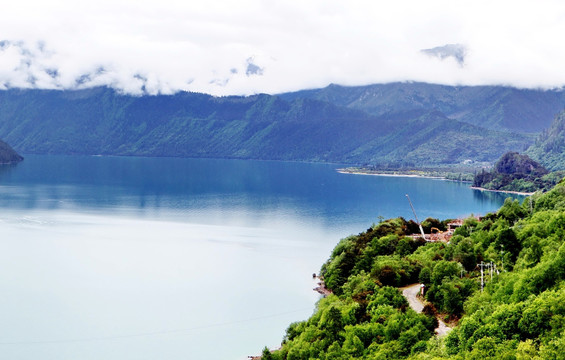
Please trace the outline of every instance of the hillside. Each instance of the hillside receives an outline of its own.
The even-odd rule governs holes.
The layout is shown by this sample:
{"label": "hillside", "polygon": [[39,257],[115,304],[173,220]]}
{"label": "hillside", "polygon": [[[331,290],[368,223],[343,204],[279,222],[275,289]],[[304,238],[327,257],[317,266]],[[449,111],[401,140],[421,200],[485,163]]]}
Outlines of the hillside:
{"label": "hillside", "polygon": [[563,111],[557,115],[549,128],[542,133],[535,142],[526,152],[529,156],[538,161],[550,170],[565,170],[565,111]]}
{"label": "hillside", "polygon": [[4,142],[0,140],[0,165],[3,164],[11,164],[19,162],[23,160],[23,157],[14,151],[11,146]]}
{"label": "hillside", "polygon": [[[416,223],[399,218],[383,221],[361,233],[341,240],[334,249],[320,273],[331,293],[319,301],[310,319],[290,324],[279,349],[272,352],[263,350],[263,359],[289,360],[294,359],[522,359],[562,359],[565,352],[565,247],[563,235],[565,231],[565,182],[561,183],[547,193],[534,195],[521,204],[508,198],[497,213],[487,215],[479,220],[472,217],[462,223],[449,242],[427,242],[407,236],[418,231]],[[413,311],[397,287],[418,282],[425,285],[423,313]],[[434,329],[438,326],[437,317],[449,323],[454,329],[445,337],[434,336]],[[433,227],[444,231],[449,220],[428,219],[422,224],[428,234]],[[485,289],[481,291],[481,278]],[[486,272],[481,277],[481,268]]]}
{"label": "hillside", "polygon": [[528,133],[537,133],[549,127],[553,118],[565,105],[565,90],[531,90],[497,86],[449,86],[412,82],[405,82],[351,87],[332,85],[325,88],[300,91],[280,95],[285,99],[307,98],[330,102],[334,104],[364,111],[374,115],[379,115],[401,111],[428,109],[434,109],[443,113],[449,118],[494,130]]}
{"label": "hillside", "polygon": [[376,115],[322,101],[301,98],[288,101],[276,96],[264,95],[219,98],[197,93],[137,97],[122,95],[106,87],[74,91],[25,90],[0,91],[0,136],[24,153],[47,154],[87,154],[261,159],[335,162],[353,164],[391,164],[398,166],[430,165],[460,163],[469,159],[484,162],[493,161],[508,150],[521,151],[532,143],[532,136],[508,132],[486,131],[481,127],[450,119],[438,111],[422,110]]}
{"label": "hillside", "polygon": [[533,160],[527,155],[514,152],[508,152],[501,157],[495,164],[493,169],[489,171],[483,170],[475,175],[473,181],[473,186],[484,189],[532,193],[539,190],[544,191],[551,189],[565,176],[565,172],[561,171],[551,173],[537,162]]}

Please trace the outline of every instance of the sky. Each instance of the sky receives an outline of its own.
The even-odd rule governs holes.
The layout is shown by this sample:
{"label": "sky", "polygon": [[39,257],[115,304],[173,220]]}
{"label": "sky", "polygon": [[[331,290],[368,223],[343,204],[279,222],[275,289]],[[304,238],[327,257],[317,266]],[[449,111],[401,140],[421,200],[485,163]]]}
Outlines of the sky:
{"label": "sky", "polygon": [[325,87],[331,83],[350,86],[399,81],[418,81],[455,85],[506,85],[524,88],[559,88],[565,86],[565,45],[565,2],[561,0],[475,0],[471,1],[417,0],[299,0],[274,1],[260,0],[157,0],[19,0],[9,5],[4,4],[0,13],[0,89],[23,88],[73,89],[105,85],[130,94],[168,94],[183,90],[219,95],[273,94],[304,89]]}

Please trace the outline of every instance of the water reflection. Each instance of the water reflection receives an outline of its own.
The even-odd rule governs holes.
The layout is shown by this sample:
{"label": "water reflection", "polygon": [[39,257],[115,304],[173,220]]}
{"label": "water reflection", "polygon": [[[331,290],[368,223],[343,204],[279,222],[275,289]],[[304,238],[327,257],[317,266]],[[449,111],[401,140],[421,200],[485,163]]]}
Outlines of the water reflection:
{"label": "water reflection", "polygon": [[478,202],[482,204],[491,204],[493,203],[502,204],[506,198],[518,199],[521,203],[527,196],[508,193],[489,191],[485,191],[474,189],[472,189],[474,199]]}
{"label": "water reflection", "polygon": [[503,203],[505,194],[468,190],[468,184],[425,179],[346,175],[337,173],[334,165],[255,161],[194,159],[63,156],[37,156],[29,155],[24,162],[0,174],[0,209],[56,209],[98,211],[136,211],[141,214],[158,213],[175,216],[207,209],[216,209],[229,213],[240,211],[258,213],[274,211],[295,214],[314,221],[326,221],[328,225],[346,226],[350,224],[363,228],[375,221],[379,215],[386,217],[413,217],[404,196],[409,193],[422,217],[449,218],[492,211]]}

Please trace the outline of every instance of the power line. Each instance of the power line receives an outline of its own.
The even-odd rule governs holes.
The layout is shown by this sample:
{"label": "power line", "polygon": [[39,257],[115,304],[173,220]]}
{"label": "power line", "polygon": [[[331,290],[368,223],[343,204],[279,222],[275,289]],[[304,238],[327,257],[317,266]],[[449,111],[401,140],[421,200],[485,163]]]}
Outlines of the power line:
{"label": "power line", "polygon": [[188,328],[169,330],[142,333],[95,337],[70,339],[67,339],[26,341],[0,342],[0,345],[23,345],[46,344],[78,343],[83,342],[91,342],[142,337],[154,336],[172,334],[212,328],[244,323],[286,315],[312,309],[312,307],[299,309],[286,312],[268,315],[264,316],[233,321],[199,326]]}

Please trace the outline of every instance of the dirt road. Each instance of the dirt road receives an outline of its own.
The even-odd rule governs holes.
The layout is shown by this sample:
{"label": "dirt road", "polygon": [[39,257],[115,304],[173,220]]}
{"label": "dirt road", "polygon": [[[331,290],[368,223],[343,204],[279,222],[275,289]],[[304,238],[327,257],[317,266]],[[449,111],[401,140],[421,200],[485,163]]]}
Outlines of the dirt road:
{"label": "dirt road", "polygon": [[[417,312],[421,313],[424,307],[424,305],[417,296],[420,291],[421,284],[417,283],[404,287],[399,288],[402,292],[403,295],[407,300],[411,308]],[[444,336],[451,330],[438,315],[438,328],[436,328],[436,334],[439,336]]]}

